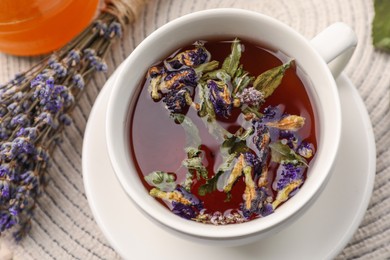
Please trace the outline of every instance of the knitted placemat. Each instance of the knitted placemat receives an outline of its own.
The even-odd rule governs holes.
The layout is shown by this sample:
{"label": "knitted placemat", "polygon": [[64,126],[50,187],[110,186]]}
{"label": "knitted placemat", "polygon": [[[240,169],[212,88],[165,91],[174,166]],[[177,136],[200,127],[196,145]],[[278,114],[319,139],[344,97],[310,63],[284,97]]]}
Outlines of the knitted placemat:
{"label": "knitted placemat", "polygon": [[[63,141],[54,152],[52,166],[49,170],[51,180],[37,206],[31,232],[18,246],[10,240],[2,239],[0,250],[0,259],[116,259],[120,258],[105,239],[94,220],[87,201],[82,180],[81,157],[83,136],[87,120],[94,101],[105,82],[113,71],[147,35],[170,20],[191,12],[212,8],[225,7],[234,7],[257,11],[276,18],[289,25],[309,39],[333,22],[342,21],[350,25],[358,35],[359,43],[354,55],[345,71],[358,90],[367,108],[373,125],[377,149],[377,169],[374,189],[368,210],[359,228],[349,243],[337,258],[344,259],[360,258],[365,259],[390,259],[390,113],[389,109],[390,63],[390,55],[374,50],[371,43],[371,23],[374,13],[372,0],[297,0],[293,1],[289,0],[196,0],[192,1],[174,0],[155,0],[148,3],[143,9],[139,17],[129,28],[128,33],[113,48],[107,59],[109,70],[107,74],[99,74],[93,79],[73,113],[74,123],[65,130]],[[18,58],[0,54],[0,82],[5,82],[18,72],[26,69],[36,62],[37,58]]]}

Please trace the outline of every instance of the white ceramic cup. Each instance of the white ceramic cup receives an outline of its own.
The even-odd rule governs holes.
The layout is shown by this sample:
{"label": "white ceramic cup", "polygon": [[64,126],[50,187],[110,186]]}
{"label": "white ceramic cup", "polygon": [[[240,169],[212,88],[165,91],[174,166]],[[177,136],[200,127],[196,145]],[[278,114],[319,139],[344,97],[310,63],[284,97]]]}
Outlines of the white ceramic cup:
{"label": "white ceramic cup", "polygon": [[[107,132],[107,145],[110,159],[116,175],[126,193],[139,209],[148,217],[163,228],[177,235],[207,244],[228,246],[244,244],[277,232],[303,214],[315,201],[325,186],[332,172],[332,166],[337,155],[341,130],[341,113],[338,92],[334,77],[340,73],[347,63],[356,45],[356,35],[346,24],[338,23],[331,26],[312,40],[309,41],[288,26],[272,18],[255,12],[238,9],[214,9],[190,14],[174,20],[156,30],[141,43],[124,62],[112,86],[112,91],[108,102],[106,128]],[[278,50],[295,59],[296,63],[313,83],[306,87],[315,112],[318,135],[316,156],[310,167],[307,179],[298,193],[277,209],[271,215],[244,223],[221,226],[208,225],[187,220],[175,215],[150,196],[141,181],[134,165],[129,147],[129,116],[134,105],[147,69],[157,61],[185,44],[197,40],[216,36],[237,37],[253,40],[263,46]],[[127,221],[137,221],[137,219],[130,219]]]}

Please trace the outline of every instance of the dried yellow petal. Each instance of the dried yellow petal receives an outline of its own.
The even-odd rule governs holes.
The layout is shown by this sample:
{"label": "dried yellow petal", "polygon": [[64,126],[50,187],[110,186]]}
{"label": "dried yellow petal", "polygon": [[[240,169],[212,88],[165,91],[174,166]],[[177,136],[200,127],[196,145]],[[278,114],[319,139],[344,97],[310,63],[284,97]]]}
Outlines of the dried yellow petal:
{"label": "dried yellow petal", "polygon": [[280,129],[283,130],[295,131],[299,130],[303,126],[305,122],[305,118],[300,116],[294,115],[290,115],[281,119],[280,121],[276,122],[270,122],[266,123],[267,126]]}

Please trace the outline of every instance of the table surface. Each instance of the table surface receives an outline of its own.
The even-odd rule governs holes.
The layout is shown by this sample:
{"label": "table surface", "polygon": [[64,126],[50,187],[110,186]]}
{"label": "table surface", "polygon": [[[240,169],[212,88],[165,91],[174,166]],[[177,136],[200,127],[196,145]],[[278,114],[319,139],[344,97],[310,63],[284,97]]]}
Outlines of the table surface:
{"label": "table surface", "polygon": [[[358,90],[368,110],[374,131],[377,151],[377,168],[374,189],[367,212],[359,228],[351,240],[337,258],[342,259],[390,259],[390,108],[390,54],[375,51],[371,43],[371,22],[374,15],[373,0],[324,0],[259,0],[196,0],[192,1],[174,0],[156,0],[148,3],[141,11],[137,20],[131,25],[123,38],[114,45],[106,61],[110,70],[105,74],[99,74],[91,81],[73,114],[74,124],[66,128],[63,143],[58,146],[53,155],[53,164],[49,171],[51,180],[44,194],[38,202],[31,232],[18,246],[3,238],[0,245],[0,259],[120,259],[119,255],[110,246],[96,224],[88,205],[83,185],[81,165],[81,156],[83,136],[87,120],[95,99],[105,82],[114,70],[146,36],[165,23],[185,14],[200,10],[224,7],[233,7],[253,10],[276,18],[289,25],[308,38],[312,38],[315,34],[334,22],[341,21],[350,25],[356,32],[359,42],[353,57],[345,71]],[[28,68],[37,62],[38,58],[21,58],[0,54],[0,82],[5,82],[18,72]]]}

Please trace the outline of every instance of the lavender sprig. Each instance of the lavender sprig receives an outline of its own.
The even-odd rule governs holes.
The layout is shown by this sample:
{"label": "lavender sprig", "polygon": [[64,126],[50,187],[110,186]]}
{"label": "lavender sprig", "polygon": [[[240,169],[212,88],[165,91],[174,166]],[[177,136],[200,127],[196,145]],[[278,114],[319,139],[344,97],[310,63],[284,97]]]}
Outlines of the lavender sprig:
{"label": "lavender sprig", "polygon": [[[50,163],[50,155],[61,135],[63,128],[71,123],[70,113],[73,109],[94,72],[107,72],[107,66],[104,59],[113,41],[123,34],[122,29],[124,22],[128,22],[134,18],[134,10],[130,9],[124,10],[125,2],[120,0],[109,0],[105,9],[88,28],[66,46],[27,71],[16,75],[12,80],[0,86],[0,236],[5,230],[13,229],[14,238],[18,241],[24,237],[31,228],[31,219],[38,198],[42,193],[48,179],[46,171]],[[121,6],[121,10],[114,10]]]}

